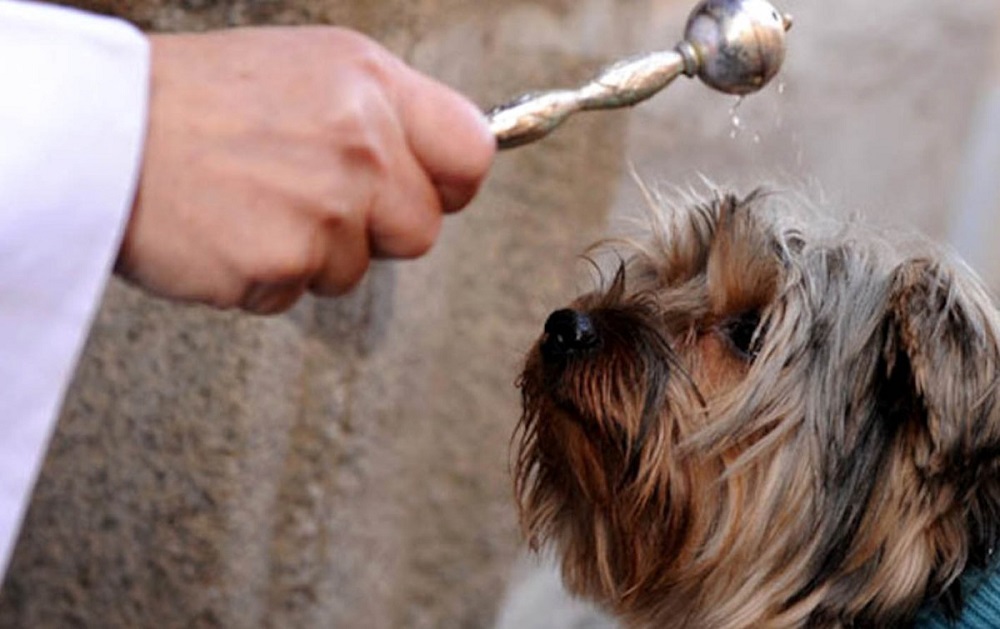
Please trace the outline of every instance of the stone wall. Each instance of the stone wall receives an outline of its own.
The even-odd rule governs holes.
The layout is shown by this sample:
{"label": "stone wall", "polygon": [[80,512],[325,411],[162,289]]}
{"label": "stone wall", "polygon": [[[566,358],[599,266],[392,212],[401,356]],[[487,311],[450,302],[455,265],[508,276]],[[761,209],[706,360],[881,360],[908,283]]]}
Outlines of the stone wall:
{"label": "stone wall", "polygon": [[[518,543],[508,475],[508,442],[519,413],[515,381],[519,362],[550,306],[574,290],[575,255],[602,230],[621,174],[625,117],[608,120],[588,119],[544,148],[503,156],[474,207],[449,222],[432,256],[412,264],[380,264],[353,294],[340,300],[306,300],[285,316],[270,319],[166,304],[113,280],[76,375],[0,599],[0,627],[487,627],[492,622]],[[520,20],[541,18],[554,30],[576,14],[568,1],[511,5],[506,2],[315,0],[210,2],[166,1],[89,3],[86,8],[122,15],[151,30],[200,29],[259,23],[337,23],[369,33],[415,65],[486,104],[532,86],[556,84],[601,62],[608,51],[596,49],[585,54],[540,50],[521,40]]]}

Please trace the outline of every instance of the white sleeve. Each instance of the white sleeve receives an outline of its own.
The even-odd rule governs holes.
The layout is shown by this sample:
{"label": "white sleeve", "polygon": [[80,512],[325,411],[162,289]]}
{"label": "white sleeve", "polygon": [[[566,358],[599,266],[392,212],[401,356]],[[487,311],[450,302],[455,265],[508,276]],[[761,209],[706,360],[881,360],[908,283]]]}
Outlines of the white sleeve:
{"label": "white sleeve", "polygon": [[64,394],[115,258],[134,195],[145,136],[148,101],[150,53],[147,38],[125,21],[94,16],[75,10],[10,0],[0,0],[0,578],[4,572]]}

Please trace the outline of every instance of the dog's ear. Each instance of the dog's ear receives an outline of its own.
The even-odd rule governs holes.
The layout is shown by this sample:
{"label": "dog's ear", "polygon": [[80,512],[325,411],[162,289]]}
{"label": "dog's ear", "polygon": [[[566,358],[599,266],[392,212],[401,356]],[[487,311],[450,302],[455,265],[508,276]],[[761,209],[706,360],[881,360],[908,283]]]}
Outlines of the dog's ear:
{"label": "dog's ear", "polygon": [[[1000,454],[995,448],[1000,441],[1000,413],[997,388],[1000,351],[997,314],[986,292],[971,275],[961,274],[939,262],[920,258],[906,261],[894,271],[890,293],[889,315],[890,327],[887,357],[891,371],[898,375],[891,380],[912,390],[915,414],[926,432],[926,449],[918,454],[917,464],[925,474],[953,473],[957,469],[972,471],[971,467],[983,463],[982,456],[993,458]],[[897,377],[907,370],[908,378]]]}
{"label": "dog's ear", "polygon": [[[889,387],[899,421],[907,458],[911,456],[922,485],[939,511],[938,529],[966,530],[965,547],[972,565],[981,565],[990,560],[1000,537],[1000,399],[998,395],[998,377],[1000,370],[1000,322],[990,297],[971,272],[925,259],[912,259],[899,266],[892,277],[886,359],[889,369]],[[953,535],[938,537],[938,554],[946,553]]]}

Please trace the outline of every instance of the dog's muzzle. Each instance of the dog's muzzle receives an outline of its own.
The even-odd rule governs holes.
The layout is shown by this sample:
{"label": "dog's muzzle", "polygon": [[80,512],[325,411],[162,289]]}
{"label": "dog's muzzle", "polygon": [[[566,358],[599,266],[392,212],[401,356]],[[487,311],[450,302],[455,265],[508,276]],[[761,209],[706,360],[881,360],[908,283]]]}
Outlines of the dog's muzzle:
{"label": "dog's muzzle", "polygon": [[543,359],[549,362],[556,362],[564,360],[571,356],[588,350],[596,346],[598,342],[598,337],[591,318],[585,313],[570,309],[562,309],[554,312],[549,316],[545,324],[540,348]]}

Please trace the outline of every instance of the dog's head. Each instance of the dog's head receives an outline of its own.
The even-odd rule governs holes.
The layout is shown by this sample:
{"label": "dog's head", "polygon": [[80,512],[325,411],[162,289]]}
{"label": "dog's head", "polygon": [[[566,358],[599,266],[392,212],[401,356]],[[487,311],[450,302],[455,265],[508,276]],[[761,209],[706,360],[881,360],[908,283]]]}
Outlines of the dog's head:
{"label": "dog's head", "polygon": [[562,558],[564,578],[572,591],[598,601],[634,625],[702,627],[889,625],[909,619],[926,600],[958,601],[958,575],[989,560],[997,540],[1000,515],[1000,412],[998,408],[999,320],[985,291],[968,271],[935,255],[903,254],[855,226],[835,231],[776,208],[765,193],[741,199],[726,195],[706,204],[665,211],[606,286],[551,314],[521,376],[524,410],[516,439],[515,480],[523,527],[534,547],[550,543]]}

